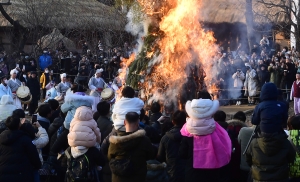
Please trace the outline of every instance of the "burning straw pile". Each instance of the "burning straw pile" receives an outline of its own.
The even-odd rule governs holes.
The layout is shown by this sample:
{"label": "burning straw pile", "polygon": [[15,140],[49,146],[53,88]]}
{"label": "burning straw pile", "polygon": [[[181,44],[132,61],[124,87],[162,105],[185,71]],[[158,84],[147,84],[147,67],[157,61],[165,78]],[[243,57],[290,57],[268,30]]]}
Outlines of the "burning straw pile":
{"label": "burning straw pile", "polygon": [[209,87],[214,76],[215,71],[213,58],[217,52],[218,47],[215,43],[215,39],[212,32],[205,31],[200,23],[201,19],[201,0],[140,0],[132,3],[132,7],[136,7],[131,9],[128,16],[130,20],[127,30],[134,32],[135,29],[130,27],[130,22],[132,27],[138,23],[133,23],[134,17],[138,17],[141,21],[139,23],[142,27],[142,31],[133,33],[138,37],[139,43],[135,54],[127,60],[123,60],[123,66],[126,67],[121,75],[126,76],[126,84],[141,90],[142,97],[150,102],[154,100],[173,104],[177,107],[181,108],[187,99],[192,99],[196,97],[196,92],[204,87]]}

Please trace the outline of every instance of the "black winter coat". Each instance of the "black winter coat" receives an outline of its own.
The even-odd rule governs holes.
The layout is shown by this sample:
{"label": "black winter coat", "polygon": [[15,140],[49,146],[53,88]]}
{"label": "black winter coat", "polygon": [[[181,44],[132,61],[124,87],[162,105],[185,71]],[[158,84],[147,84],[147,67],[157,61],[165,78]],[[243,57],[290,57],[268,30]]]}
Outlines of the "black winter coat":
{"label": "black winter coat", "polygon": [[160,162],[164,162],[164,160],[167,164],[167,167],[168,173],[170,177],[169,181],[176,182],[180,182],[184,181],[185,175],[184,176],[185,165],[186,161],[182,159],[179,158],[178,154],[182,137],[181,133],[180,132],[181,127],[177,126],[174,126],[171,130],[166,133],[162,138],[159,146],[157,158]]}
{"label": "black winter coat", "polygon": [[197,169],[193,168],[193,137],[187,137],[183,136],[180,147],[179,153],[179,157],[183,158],[181,159],[186,159],[185,172],[185,182],[197,182],[201,181],[206,182],[229,182],[229,176],[230,168],[229,164],[220,168],[214,169]]}
{"label": "black winter coat", "polygon": [[29,78],[27,81],[27,85],[33,98],[39,98],[40,96],[40,84],[37,78]]}
{"label": "black winter coat", "polygon": [[57,130],[63,125],[64,119],[65,118],[58,117],[54,119],[53,123],[51,123],[49,127],[47,132],[50,139],[51,139],[54,134],[56,134]]}
{"label": "black winter coat", "polygon": [[104,116],[100,116],[97,121],[97,125],[101,132],[101,144],[105,138],[110,134],[113,128],[113,123],[109,120],[110,119]]}
{"label": "black winter coat", "polygon": [[41,167],[41,164],[38,153],[35,146],[33,145],[32,141],[26,133],[20,130],[16,130],[14,131],[10,130],[6,130],[0,134],[0,181],[12,181],[33,182],[33,172]]}

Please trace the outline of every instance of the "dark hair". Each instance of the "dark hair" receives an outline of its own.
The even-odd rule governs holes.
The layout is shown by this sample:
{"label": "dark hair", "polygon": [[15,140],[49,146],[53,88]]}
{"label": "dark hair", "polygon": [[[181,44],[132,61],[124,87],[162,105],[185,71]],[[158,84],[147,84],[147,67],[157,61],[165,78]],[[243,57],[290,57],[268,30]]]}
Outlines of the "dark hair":
{"label": "dark hair", "polygon": [[97,111],[93,114],[93,118],[96,122],[100,116],[99,112]]}
{"label": "dark hair", "polygon": [[296,130],[300,130],[300,117],[298,114],[297,116],[293,116],[288,119],[288,123],[289,129]]}
{"label": "dark hair", "polygon": [[134,98],[135,94],[135,92],[133,88],[128,86],[126,86],[122,91],[122,96],[128,98]]}
{"label": "dark hair", "polygon": [[46,104],[48,103],[44,104],[43,104],[39,106],[38,110],[38,114],[42,117],[48,118],[46,117],[48,117],[48,113],[49,115],[52,111],[50,104]]}
{"label": "dark hair", "polygon": [[76,92],[84,92],[87,90],[81,85],[76,83],[72,85],[71,90],[72,91],[75,93]]}
{"label": "dark hair", "polygon": [[24,131],[31,139],[35,139],[36,138],[35,135],[36,131],[34,127],[29,123],[23,123],[20,128],[20,130]]}
{"label": "dark hair", "polygon": [[202,90],[198,92],[198,99],[211,99],[211,96],[207,90]]}
{"label": "dark hair", "polygon": [[11,116],[7,118],[5,122],[6,127],[10,130],[18,130],[20,125],[20,118]]}
{"label": "dark hair", "polygon": [[145,110],[142,108],[140,112],[140,118],[139,116],[140,120],[141,121],[144,119],[145,115]]}
{"label": "dark hair", "polygon": [[150,109],[152,113],[156,113],[160,112],[161,108],[160,104],[158,102],[154,102],[154,104],[153,102]]}
{"label": "dark hair", "polygon": [[246,121],[246,116],[244,112],[240,111],[238,111],[235,115],[234,113],[233,119],[237,119],[244,122]]}
{"label": "dark hair", "polygon": [[135,112],[128,112],[125,117],[127,122],[130,123],[134,123],[139,122],[139,114],[138,114]]}
{"label": "dark hair", "polygon": [[183,111],[178,110],[174,112],[172,116],[172,120],[173,122],[176,126],[180,126],[181,127],[185,124],[187,115],[185,115],[187,114]]}
{"label": "dark hair", "polygon": [[226,120],[226,113],[224,111],[218,110],[214,115],[214,120],[217,121],[225,122]]}
{"label": "dark hair", "polygon": [[110,110],[110,104],[106,101],[102,101],[98,103],[97,106],[97,110],[99,114],[99,116],[107,116],[109,114]]}
{"label": "dark hair", "polygon": [[48,103],[53,111],[56,110],[59,106],[59,102],[55,99],[49,99],[47,103]]}
{"label": "dark hair", "polygon": [[13,111],[12,116],[14,117],[21,118],[25,118],[25,112],[21,109],[17,109]]}

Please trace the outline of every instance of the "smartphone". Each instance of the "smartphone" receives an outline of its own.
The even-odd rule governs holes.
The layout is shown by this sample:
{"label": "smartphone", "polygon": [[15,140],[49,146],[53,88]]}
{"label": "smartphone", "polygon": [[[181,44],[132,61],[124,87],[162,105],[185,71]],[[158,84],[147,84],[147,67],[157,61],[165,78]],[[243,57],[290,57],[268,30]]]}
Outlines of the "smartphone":
{"label": "smartphone", "polygon": [[16,67],[19,68],[19,64],[16,64]]}
{"label": "smartphone", "polygon": [[25,65],[23,65],[23,69],[25,70]]}
{"label": "smartphone", "polygon": [[51,70],[52,75],[53,74],[53,70]]}
{"label": "smartphone", "polygon": [[33,114],[32,117],[31,121],[33,121],[30,123],[34,124],[33,123],[37,122],[37,114]]}

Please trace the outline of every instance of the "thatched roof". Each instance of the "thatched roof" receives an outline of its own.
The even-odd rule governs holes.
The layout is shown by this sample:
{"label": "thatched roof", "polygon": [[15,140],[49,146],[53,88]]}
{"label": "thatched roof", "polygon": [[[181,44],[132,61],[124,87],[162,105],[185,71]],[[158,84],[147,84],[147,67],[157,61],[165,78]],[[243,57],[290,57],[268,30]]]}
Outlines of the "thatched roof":
{"label": "thatched roof", "polygon": [[[246,11],[246,0],[203,0],[202,2],[203,6],[203,10],[201,12],[203,16],[203,21],[211,23],[221,23],[225,22],[230,23],[235,23],[237,22],[246,23],[246,19],[245,15]],[[270,15],[272,22],[283,22],[287,19],[284,13],[279,13],[279,8],[269,8],[262,4],[257,1],[259,0],[253,0],[252,4],[254,16],[254,21],[257,23],[261,23],[270,22],[270,20],[263,17],[266,15]],[[268,0],[274,2],[281,0]],[[277,13],[275,16],[272,16]]]}
{"label": "thatched roof", "polygon": [[42,49],[47,48],[55,49],[57,47],[58,43],[58,42],[62,41],[67,48],[73,50],[77,49],[76,48],[76,46],[74,42],[66,37],[62,35],[58,29],[54,28],[52,32],[49,34],[44,36],[37,41],[37,43]]}
{"label": "thatched roof", "polygon": [[[15,20],[19,21],[21,25],[28,28],[32,27],[39,26],[50,28],[69,29],[100,29],[123,30],[126,23],[126,19],[125,16],[114,8],[103,4],[95,0],[11,0],[12,4],[4,7],[9,15]],[[0,16],[0,26],[13,26],[2,16]]]}

